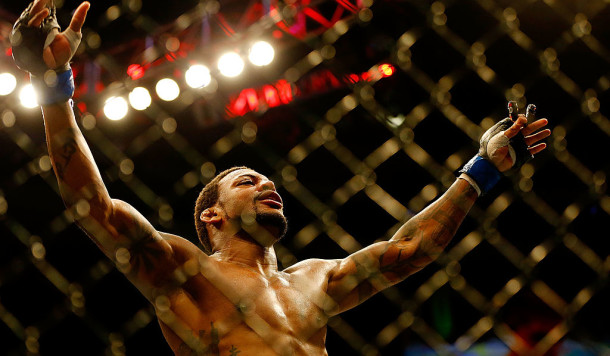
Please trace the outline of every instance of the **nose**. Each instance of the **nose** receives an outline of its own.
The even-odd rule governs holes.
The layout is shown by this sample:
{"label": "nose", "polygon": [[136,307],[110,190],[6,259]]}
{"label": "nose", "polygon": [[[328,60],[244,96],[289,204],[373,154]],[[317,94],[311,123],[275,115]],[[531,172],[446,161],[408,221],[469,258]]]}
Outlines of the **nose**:
{"label": "nose", "polygon": [[274,191],[276,190],[275,185],[272,180],[264,180],[266,181],[261,181],[261,186],[263,190],[270,190]]}

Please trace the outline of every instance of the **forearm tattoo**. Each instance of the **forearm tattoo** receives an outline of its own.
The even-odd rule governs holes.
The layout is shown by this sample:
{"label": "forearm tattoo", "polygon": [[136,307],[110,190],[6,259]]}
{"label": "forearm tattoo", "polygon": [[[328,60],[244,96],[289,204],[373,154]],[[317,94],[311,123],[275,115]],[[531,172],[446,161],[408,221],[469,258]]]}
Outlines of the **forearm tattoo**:
{"label": "forearm tattoo", "polygon": [[[379,255],[376,263],[370,260],[372,256],[361,255],[357,254],[349,257],[356,269],[355,276],[358,280],[358,284],[355,288],[360,303],[377,292],[396,283],[424,267],[439,256],[455,234],[475,199],[477,193],[469,187],[453,186],[439,199],[407,222],[393,239],[387,242]],[[377,268],[370,268],[376,264]]]}
{"label": "forearm tattoo", "polygon": [[76,152],[77,148],[76,142],[73,137],[70,137],[61,147],[55,157],[55,164],[58,177],[63,180],[65,175],[65,171],[71,159]]}

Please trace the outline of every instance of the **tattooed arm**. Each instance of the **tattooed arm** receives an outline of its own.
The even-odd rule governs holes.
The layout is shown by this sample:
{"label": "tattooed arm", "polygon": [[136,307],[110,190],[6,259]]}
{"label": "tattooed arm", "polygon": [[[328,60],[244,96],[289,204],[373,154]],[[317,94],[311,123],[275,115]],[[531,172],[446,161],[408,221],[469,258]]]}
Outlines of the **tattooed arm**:
{"label": "tattooed arm", "polygon": [[77,124],[72,110],[67,102],[43,106],[43,112],[48,148],[52,163],[57,177],[62,198],[78,224],[108,257],[114,261],[150,300],[154,289],[167,282],[168,275],[175,269],[176,263],[173,248],[178,237],[163,238],[146,219],[127,203],[110,198],[89,148]]}
{"label": "tattooed arm", "polygon": [[[518,147],[521,140],[525,150],[521,155],[535,155],[545,149],[546,144],[539,142],[551,134],[550,130],[544,128],[549,121],[544,118],[529,123],[525,115],[521,115],[515,120],[505,119],[493,126],[483,135],[479,152],[464,168],[462,176],[437,200],[402,226],[389,241],[376,243],[338,262],[330,271],[327,293],[333,300],[326,312],[333,314],[352,308],[379,291],[400,281],[421,269],[438,257],[454,235],[479,194],[473,186],[480,190],[479,183],[488,190],[492,185],[499,174],[524,162],[516,159],[513,141]],[[487,168],[490,161],[498,171],[494,174],[494,168]],[[480,155],[484,153],[485,159]]]}
{"label": "tattooed arm", "polygon": [[336,314],[349,309],[359,304],[379,291],[403,280],[410,275],[418,271],[437,258],[452,238],[476,199],[477,194],[470,184],[462,179],[458,179],[442,196],[404,224],[389,241],[379,242],[361,250],[337,262],[330,275],[327,293],[335,302],[328,314]]}

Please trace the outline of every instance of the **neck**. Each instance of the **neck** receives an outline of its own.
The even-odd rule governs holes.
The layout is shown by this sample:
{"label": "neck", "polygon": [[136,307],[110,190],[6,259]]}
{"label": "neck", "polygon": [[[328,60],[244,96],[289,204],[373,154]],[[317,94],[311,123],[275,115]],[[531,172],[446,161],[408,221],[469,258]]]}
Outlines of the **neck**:
{"label": "neck", "polygon": [[273,246],[263,246],[255,241],[249,236],[239,236],[242,234],[237,234],[226,240],[222,247],[214,254],[218,259],[227,262],[244,265],[256,270],[262,274],[267,275],[278,271],[277,258]]}

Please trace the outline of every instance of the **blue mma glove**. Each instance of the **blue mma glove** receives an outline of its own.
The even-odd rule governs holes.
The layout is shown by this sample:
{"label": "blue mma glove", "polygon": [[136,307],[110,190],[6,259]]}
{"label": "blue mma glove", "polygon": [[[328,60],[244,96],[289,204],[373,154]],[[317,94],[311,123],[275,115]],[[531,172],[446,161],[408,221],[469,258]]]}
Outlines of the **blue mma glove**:
{"label": "blue mma glove", "polygon": [[49,46],[55,37],[59,32],[60,27],[57,21],[56,14],[56,10],[54,6],[50,9],[50,13],[48,17],[44,19],[39,27],[27,26],[32,17],[31,11],[34,3],[32,1],[23,12],[15,24],[11,33],[10,41],[12,46],[12,52],[14,61],[19,68],[34,75],[41,76],[49,69],[43,59],[43,49]]}
{"label": "blue mma glove", "polygon": [[[480,140],[480,146],[479,153],[468,162],[459,172],[467,175],[469,179],[465,178],[475,189],[479,195],[484,195],[501,179],[502,173],[497,170],[491,159],[497,150],[502,147],[508,146],[508,152],[513,163],[511,169],[517,169],[533,157],[530,153],[524,139],[523,135],[519,133],[509,140],[503,133],[514,124],[518,117],[516,102],[509,102],[508,106],[510,118],[506,118],[497,123],[485,132]],[[528,122],[533,121],[535,115],[536,107],[532,104],[527,107],[527,114]]]}
{"label": "blue mma glove", "polygon": [[[43,59],[43,52],[53,41],[59,32],[60,28],[56,16],[56,9],[54,5],[50,8],[50,14],[36,27],[27,25],[33,16],[31,12],[34,3],[32,1],[23,12],[15,24],[10,36],[13,58],[19,68],[30,73],[32,84],[37,94],[38,103],[45,105],[69,100],[74,92],[74,83],[71,69],[68,63],[57,69],[49,69]],[[82,37],[81,32],[77,33],[68,28],[63,34],[69,43],[72,57],[74,55]]]}

